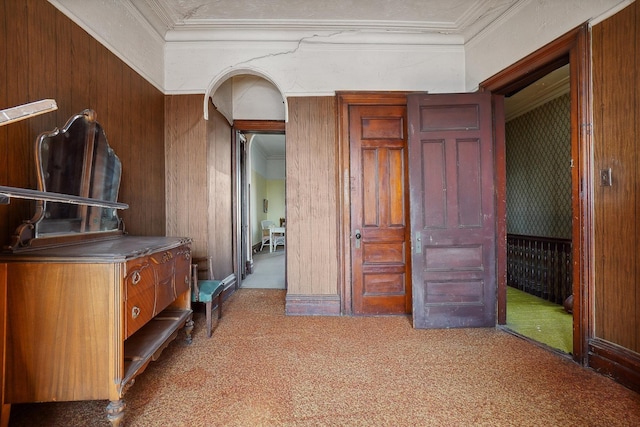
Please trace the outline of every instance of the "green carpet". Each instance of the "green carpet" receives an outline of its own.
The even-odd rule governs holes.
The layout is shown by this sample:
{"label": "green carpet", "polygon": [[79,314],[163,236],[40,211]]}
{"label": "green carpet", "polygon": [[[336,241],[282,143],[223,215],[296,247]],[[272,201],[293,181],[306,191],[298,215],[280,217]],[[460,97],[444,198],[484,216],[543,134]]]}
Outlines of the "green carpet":
{"label": "green carpet", "polygon": [[573,324],[572,315],[567,313],[562,306],[550,302],[511,287],[507,287],[507,328],[519,334],[566,353],[572,353],[572,345],[573,339],[572,334]]}

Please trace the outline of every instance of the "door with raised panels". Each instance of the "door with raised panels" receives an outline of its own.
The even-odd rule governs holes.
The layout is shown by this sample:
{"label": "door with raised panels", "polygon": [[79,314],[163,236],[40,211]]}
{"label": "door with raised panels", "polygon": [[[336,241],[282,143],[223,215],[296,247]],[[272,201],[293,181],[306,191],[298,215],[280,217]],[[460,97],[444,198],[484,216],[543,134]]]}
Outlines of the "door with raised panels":
{"label": "door with raised panels", "polygon": [[416,94],[408,96],[410,200],[412,249],[413,319],[415,328],[442,328],[496,326],[496,268],[493,130],[491,97],[489,93],[468,94]]}
{"label": "door with raised panels", "polygon": [[349,110],[349,124],[351,183],[351,221],[352,305],[354,314],[403,314],[411,312],[411,282],[409,265],[408,214],[406,131],[406,105],[350,105]]}

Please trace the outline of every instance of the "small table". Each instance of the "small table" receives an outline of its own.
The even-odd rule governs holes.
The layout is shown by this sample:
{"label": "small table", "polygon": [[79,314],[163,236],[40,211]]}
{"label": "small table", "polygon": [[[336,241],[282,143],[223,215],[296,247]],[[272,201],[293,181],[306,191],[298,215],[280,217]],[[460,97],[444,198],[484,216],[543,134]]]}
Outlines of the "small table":
{"label": "small table", "polygon": [[270,241],[270,252],[272,252],[276,249],[277,245],[285,245],[285,227],[269,227]]}

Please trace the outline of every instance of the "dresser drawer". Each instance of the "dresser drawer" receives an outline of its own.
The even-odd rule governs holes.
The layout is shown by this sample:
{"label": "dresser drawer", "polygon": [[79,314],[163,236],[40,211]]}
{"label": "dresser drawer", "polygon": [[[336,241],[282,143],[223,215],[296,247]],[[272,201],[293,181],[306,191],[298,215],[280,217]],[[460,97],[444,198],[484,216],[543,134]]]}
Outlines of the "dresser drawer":
{"label": "dresser drawer", "polygon": [[169,277],[166,277],[158,281],[155,292],[156,292],[156,304],[155,311],[154,315],[162,311],[176,299],[174,287],[174,280],[173,276]]}
{"label": "dresser drawer", "polygon": [[177,255],[178,248],[168,250],[156,253],[149,256],[150,260],[154,265],[156,276],[158,282],[164,282],[169,281],[173,278],[175,262],[175,259]]}
{"label": "dresser drawer", "polygon": [[165,251],[154,254],[151,257],[156,273],[156,303],[154,315],[160,312],[176,299],[174,282],[175,280],[174,274],[175,270],[175,264],[179,248],[175,248],[170,250]]}
{"label": "dresser drawer", "polygon": [[189,289],[190,285],[190,267],[191,259],[189,246],[181,246],[176,248],[155,253],[127,262],[127,274],[125,278],[125,320],[126,336],[128,337],[134,333],[147,322],[174,302],[177,297]]}
{"label": "dresser drawer", "polygon": [[148,287],[143,292],[139,292],[133,295],[126,300],[125,309],[125,325],[126,331],[125,340],[152,319],[155,314],[156,308],[156,302],[155,287]]}
{"label": "dresser drawer", "polygon": [[129,299],[142,292],[154,287],[156,282],[156,275],[154,266],[148,257],[138,259],[127,262],[127,275],[125,279],[125,299]]}
{"label": "dresser drawer", "polygon": [[179,249],[175,263],[175,291],[176,297],[189,290],[191,283],[191,254],[189,246],[184,246]]}

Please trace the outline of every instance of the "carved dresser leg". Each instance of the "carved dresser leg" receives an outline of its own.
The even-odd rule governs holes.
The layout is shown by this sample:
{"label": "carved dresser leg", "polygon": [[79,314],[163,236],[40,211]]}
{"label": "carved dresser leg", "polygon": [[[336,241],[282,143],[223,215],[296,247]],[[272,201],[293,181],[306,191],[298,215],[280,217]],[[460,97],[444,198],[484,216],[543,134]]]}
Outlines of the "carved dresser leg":
{"label": "carved dresser leg", "polygon": [[192,343],[192,331],[194,327],[194,321],[192,320],[192,316],[190,316],[188,320],[187,320],[185,324],[186,341],[187,345]]}
{"label": "carved dresser leg", "polygon": [[110,401],[106,408],[107,414],[107,418],[113,427],[119,427],[121,424],[124,417],[124,410],[126,406],[123,400],[121,399],[114,401]]}

